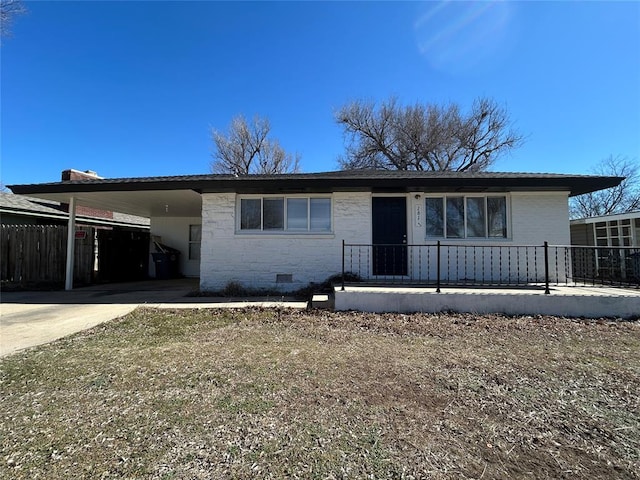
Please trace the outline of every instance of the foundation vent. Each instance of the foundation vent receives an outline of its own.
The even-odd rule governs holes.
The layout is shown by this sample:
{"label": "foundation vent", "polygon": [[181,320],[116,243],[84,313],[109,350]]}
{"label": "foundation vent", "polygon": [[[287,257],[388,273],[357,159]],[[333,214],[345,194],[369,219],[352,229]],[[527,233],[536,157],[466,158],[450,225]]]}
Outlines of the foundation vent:
{"label": "foundation vent", "polygon": [[293,283],[293,279],[292,274],[277,274],[276,277],[276,283]]}

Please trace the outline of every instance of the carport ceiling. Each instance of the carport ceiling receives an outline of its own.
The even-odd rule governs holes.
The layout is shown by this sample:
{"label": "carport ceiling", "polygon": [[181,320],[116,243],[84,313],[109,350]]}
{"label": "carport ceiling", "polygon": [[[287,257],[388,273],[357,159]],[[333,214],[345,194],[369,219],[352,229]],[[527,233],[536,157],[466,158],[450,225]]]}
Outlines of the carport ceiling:
{"label": "carport ceiling", "polygon": [[201,213],[201,195],[193,190],[151,190],[147,191],[117,191],[95,192],[41,193],[28,194],[32,197],[56,201],[69,204],[71,196],[76,197],[76,204],[88,207],[146,217],[199,217]]}

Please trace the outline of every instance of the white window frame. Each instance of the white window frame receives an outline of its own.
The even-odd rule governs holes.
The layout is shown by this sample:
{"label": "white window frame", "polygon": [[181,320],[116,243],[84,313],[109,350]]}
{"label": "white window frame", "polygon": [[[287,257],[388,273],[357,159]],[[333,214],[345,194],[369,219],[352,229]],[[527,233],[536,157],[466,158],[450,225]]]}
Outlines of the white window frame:
{"label": "white window frame", "polygon": [[[188,239],[188,260],[200,261],[201,257],[201,250],[202,228],[202,224],[189,224]],[[200,227],[200,240],[192,240],[191,235],[192,227]],[[198,245],[198,258],[193,258],[192,253],[192,245]]]}
{"label": "white window frame", "polygon": [[[422,229],[426,239],[444,239],[454,241],[501,241],[508,240],[512,238],[510,215],[510,195],[500,193],[474,194],[452,193],[425,195],[422,202],[425,212],[424,225]],[[487,207],[488,198],[505,198],[505,217],[506,236],[493,237],[489,236],[489,219]],[[485,237],[468,236],[467,198],[484,198],[484,211],[485,215],[484,222]],[[461,237],[449,237],[447,234],[447,198],[462,197],[464,204],[464,210],[463,227],[464,235]],[[437,198],[443,200],[443,235],[439,236],[431,236],[426,234],[426,230],[428,223],[426,201],[430,198]]]}
{"label": "white window frame", "polygon": [[[244,195],[238,195],[236,201],[236,234],[245,235],[323,235],[334,235],[334,229],[333,199],[331,195],[325,194],[296,194],[292,195],[282,194],[259,194],[253,195],[248,194]],[[283,229],[264,230],[264,214],[263,199],[283,199],[284,208]],[[307,229],[287,229],[288,218],[287,203],[289,199],[307,199]],[[329,200],[330,206],[329,218],[330,222],[330,226],[329,230],[311,230],[311,208],[310,203],[311,199],[325,199]],[[241,229],[242,213],[242,200],[249,200],[261,200],[260,205],[260,229]]]}

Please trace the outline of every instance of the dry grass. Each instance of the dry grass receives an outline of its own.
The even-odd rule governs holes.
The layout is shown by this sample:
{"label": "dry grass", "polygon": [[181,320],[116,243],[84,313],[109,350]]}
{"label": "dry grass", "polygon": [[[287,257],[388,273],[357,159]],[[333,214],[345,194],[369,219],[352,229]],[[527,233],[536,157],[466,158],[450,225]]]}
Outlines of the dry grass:
{"label": "dry grass", "polygon": [[1,360],[0,445],[0,477],[5,478],[423,478],[640,478],[640,323],[584,322],[569,319],[458,315],[386,315],[292,312],[273,310],[201,311],[159,311],[142,308],[125,317],[64,340]]}

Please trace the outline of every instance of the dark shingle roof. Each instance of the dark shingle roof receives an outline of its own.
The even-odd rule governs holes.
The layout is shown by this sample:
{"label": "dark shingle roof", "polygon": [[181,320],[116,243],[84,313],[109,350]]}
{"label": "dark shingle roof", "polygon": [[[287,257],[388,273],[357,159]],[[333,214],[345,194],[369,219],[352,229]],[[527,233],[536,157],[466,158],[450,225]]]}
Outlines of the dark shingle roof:
{"label": "dark shingle roof", "polygon": [[[35,216],[61,220],[68,218],[68,212],[66,207],[57,202],[48,200],[33,198],[21,195],[16,195],[5,192],[0,192],[0,213],[27,216]],[[148,218],[116,212],[113,212],[113,218],[109,219],[101,217],[94,217],[86,215],[77,215],[78,220],[93,223],[97,223],[105,225],[125,225],[139,227],[148,227],[150,223]]]}
{"label": "dark shingle roof", "polygon": [[26,197],[25,196],[15,195],[5,192],[0,192],[0,209],[4,212],[10,211],[21,212],[27,212],[40,213],[54,215],[65,213],[62,209],[60,203],[51,201]]}
{"label": "dark shingle roof", "polygon": [[71,192],[156,190],[194,190],[200,192],[232,192],[249,193],[253,192],[310,191],[503,191],[531,190],[544,191],[558,190],[569,191],[572,196],[618,185],[623,177],[540,173],[486,172],[434,172],[367,170],[240,176],[213,174],[156,177],[111,178],[9,186],[16,193],[25,194]]}

